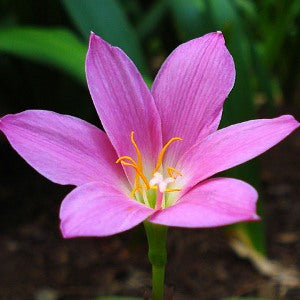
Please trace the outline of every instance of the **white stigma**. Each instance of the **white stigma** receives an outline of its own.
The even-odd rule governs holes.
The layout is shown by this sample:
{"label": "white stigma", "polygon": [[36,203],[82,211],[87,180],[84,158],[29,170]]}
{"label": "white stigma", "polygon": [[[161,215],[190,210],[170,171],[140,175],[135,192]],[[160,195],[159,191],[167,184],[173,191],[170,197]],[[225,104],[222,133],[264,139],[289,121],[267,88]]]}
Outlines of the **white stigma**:
{"label": "white stigma", "polygon": [[157,172],[153,174],[155,175],[154,176],[149,182],[150,186],[154,186],[157,185],[160,192],[163,193],[166,189],[168,184],[174,182],[175,180],[174,178],[168,177],[164,179],[162,174],[158,172]]}

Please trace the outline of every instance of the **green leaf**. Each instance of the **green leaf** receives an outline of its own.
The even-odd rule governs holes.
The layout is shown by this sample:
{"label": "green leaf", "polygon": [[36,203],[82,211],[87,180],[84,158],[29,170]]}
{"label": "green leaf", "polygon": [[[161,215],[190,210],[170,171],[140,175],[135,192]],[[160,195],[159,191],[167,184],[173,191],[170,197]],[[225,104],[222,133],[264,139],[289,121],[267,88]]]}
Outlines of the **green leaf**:
{"label": "green leaf", "polygon": [[9,28],[2,28],[0,31],[0,52],[3,52],[46,64],[55,66],[61,70],[68,73],[81,82],[85,82],[84,64],[87,47],[81,42],[77,38],[74,34],[66,29],[55,29],[28,27],[11,27]]}
{"label": "green leaf", "polygon": [[66,9],[72,18],[74,22],[85,38],[88,38],[91,31],[94,32],[110,43],[119,47],[133,60],[143,74],[147,74],[148,72],[141,46],[136,33],[128,20],[126,15],[118,1],[114,0],[101,0],[93,1],[71,0],[63,0]]}

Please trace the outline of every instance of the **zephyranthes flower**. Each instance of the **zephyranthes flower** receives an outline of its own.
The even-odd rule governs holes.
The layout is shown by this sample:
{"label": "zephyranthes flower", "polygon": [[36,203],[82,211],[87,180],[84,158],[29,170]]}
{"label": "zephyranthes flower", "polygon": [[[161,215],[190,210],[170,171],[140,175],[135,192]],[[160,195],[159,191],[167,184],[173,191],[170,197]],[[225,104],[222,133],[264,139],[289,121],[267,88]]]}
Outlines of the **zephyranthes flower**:
{"label": "zephyranthes flower", "polygon": [[234,84],[235,70],[232,58],[225,46],[222,33],[215,32],[193,40],[179,46],[167,59],[161,68],[150,92],[133,63],[119,48],[113,47],[92,33],[86,61],[87,81],[93,101],[106,133],[78,118],[47,111],[31,110],[0,118],[0,128],[16,151],[41,174],[56,183],[77,186],[63,201],[60,214],[63,237],[90,236],[105,236],[124,231],[138,224],[146,219],[150,222],[171,226],[194,227],[212,227],[243,221],[257,220],[256,209],[257,191],[247,183],[233,178],[210,178],[219,172],[240,164],[260,154],[279,142],[300,125],[292,116],[287,115],[272,119],[252,120],[218,130],[223,104]]}

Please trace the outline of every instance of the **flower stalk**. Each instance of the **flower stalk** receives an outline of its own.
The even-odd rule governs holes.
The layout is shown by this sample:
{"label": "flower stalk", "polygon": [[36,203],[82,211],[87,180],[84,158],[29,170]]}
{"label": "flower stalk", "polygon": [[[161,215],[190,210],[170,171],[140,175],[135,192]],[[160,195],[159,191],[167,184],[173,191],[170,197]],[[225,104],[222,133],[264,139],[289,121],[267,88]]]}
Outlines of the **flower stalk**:
{"label": "flower stalk", "polygon": [[166,240],[167,238],[167,226],[164,226],[151,223],[147,221],[144,221],[144,225],[146,232],[148,243],[149,248],[148,253],[148,257],[150,262],[152,266],[152,300],[163,300],[164,292],[164,287],[165,267],[167,260]]}

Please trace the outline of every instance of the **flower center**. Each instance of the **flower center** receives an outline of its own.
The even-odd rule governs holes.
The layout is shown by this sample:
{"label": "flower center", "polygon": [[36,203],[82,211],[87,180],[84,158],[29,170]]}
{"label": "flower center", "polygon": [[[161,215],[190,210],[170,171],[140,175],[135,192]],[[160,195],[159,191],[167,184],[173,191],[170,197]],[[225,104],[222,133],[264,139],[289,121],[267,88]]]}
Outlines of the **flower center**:
{"label": "flower center", "polygon": [[[136,171],[134,186],[132,190],[130,195],[132,199],[140,200],[149,207],[153,206],[157,209],[163,208],[165,207],[164,198],[164,193],[169,192],[177,192],[181,190],[180,188],[167,188],[168,184],[174,183],[177,177],[182,175],[179,171],[172,167],[168,166],[166,169],[169,177],[163,179],[162,170],[162,164],[163,158],[168,147],[175,141],[180,141],[183,139],[179,137],[171,138],[164,146],[160,152],[157,161],[156,165],[152,173],[153,177],[149,182],[144,173],[143,168],[142,156],[139,148],[134,139],[134,132],[132,131],[130,136],[131,142],[135,149],[137,156],[137,161],[129,156],[122,156],[117,159],[116,163],[121,163],[122,165],[131,167]],[[156,190],[156,197],[154,205],[150,205],[147,194],[149,190]]]}

